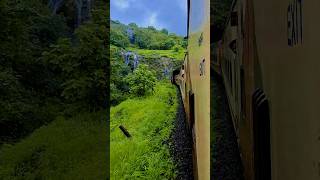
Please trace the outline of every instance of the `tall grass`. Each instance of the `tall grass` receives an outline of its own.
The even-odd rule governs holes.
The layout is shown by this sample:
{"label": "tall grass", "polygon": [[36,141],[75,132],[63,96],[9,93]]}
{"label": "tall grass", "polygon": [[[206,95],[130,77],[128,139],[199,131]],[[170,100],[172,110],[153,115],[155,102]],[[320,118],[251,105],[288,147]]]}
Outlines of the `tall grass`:
{"label": "tall grass", "polygon": [[[111,108],[110,139],[111,148],[110,152],[111,170],[111,179],[174,179],[175,175],[174,164],[169,153],[169,138],[173,127],[173,123],[177,106],[177,101],[176,92],[173,86],[168,83],[159,83],[156,87],[153,95],[145,98],[137,98],[127,100],[115,107]],[[118,127],[122,124],[129,132],[132,136],[131,138],[127,138]]]}
{"label": "tall grass", "polygon": [[18,143],[13,145],[2,145],[0,152],[0,179],[24,179],[51,179],[55,180],[72,179],[106,179],[108,166],[107,161],[107,131],[105,117],[106,112],[98,113],[84,113],[70,119],[66,119],[62,117],[58,118],[50,124],[42,127],[38,129],[30,136]]}

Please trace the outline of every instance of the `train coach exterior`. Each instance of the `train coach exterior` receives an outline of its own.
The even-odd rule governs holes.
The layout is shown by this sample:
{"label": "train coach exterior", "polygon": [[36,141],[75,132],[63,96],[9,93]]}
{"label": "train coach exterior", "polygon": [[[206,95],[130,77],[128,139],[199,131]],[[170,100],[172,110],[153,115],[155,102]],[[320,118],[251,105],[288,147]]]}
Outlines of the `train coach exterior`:
{"label": "train coach exterior", "polygon": [[305,179],[313,180],[320,179],[320,117],[319,113],[320,101],[320,78],[319,74],[320,66],[319,56],[320,46],[320,23],[315,21],[320,15],[320,1],[316,0],[303,1],[299,0],[239,0],[234,2],[229,22],[224,35],[222,48],[223,54],[221,61],[222,70],[233,119],[239,140],[239,145],[244,166],[246,179],[300,180]]}
{"label": "train coach exterior", "polygon": [[188,0],[188,44],[187,53],[185,57],[184,63],[179,71],[174,71],[173,74],[172,81],[178,85],[181,93],[189,128],[192,134],[193,141],[194,175],[195,179],[205,180],[210,179],[210,19],[210,0]]}

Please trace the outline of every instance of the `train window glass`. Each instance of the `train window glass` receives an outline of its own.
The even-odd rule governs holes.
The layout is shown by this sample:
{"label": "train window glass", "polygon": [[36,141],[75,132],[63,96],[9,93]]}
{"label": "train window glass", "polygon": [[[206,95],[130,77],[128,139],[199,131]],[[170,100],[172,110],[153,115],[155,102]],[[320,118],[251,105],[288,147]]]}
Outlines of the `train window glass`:
{"label": "train window glass", "polygon": [[227,77],[226,75],[227,79],[228,84],[229,82],[229,65],[227,57],[226,60],[226,69]]}
{"label": "train window glass", "polygon": [[235,68],[234,76],[235,90],[234,94],[235,92],[235,101],[237,104],[238,106],[238,81],[237,74],[238,70],[237,72],[238,69],[236,69],[237,65],[236,67],[236,61],[234,61],[234,70]]}
{"label": "train window glass", "polygon": [[229,64],[227,58],[226,61],[226,66],[227,78],[228,84],[230,80],[229,79]]}
{"label": "train window glass", "polygon": [[231,65],[230,67],[230,61],[228,61],[228,82],[230,87],[231,85],[230,86],[231,79],[231,67],[230,69]]}
{"label": "train window glass", "polygon": [[231,26],[237,26],[238,24],[238,17],[237,12],[232,12],[231,15]]}
{"label": "train window glass", "polygon": [[228,64],[227,62],[228,68],[228,82],[230,85],[230,62],[228,61],[227,60]]}
{"label": "train window glass", "polygon": [[231,88],[230,86],[231,94],[234,95],[234,92],[233,87],[234,89],[233,82],[233,73],[234,75],[233,71],[232,64],[230,61],[230,82]]}

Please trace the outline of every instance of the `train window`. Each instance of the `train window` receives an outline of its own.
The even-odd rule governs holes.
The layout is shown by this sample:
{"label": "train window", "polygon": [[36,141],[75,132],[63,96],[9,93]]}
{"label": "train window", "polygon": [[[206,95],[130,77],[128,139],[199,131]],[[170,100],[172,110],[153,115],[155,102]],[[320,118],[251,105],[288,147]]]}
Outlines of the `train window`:
{"label": "train window", "polygon": [[241,111],[243,115],[243,119],[245,119],[245,109],[246,111],[245,107],[246,103],[245,92],[245,84],[244,71],[243,67],[241,67],[240,72],[240,81],[241,85],[240,83],[241,89]]}
{"label": "train window", "polygon": [[238,24],[238,17],[237,12],[232,12],[231,15],[231,26],[237,26]]}
{"label": "train window", "polygon": [[238,106],[238,79],[237,74],[238,76],[238,71],[236,70],[239,70],[235,68],[237,67],[236,65],[236,61],[234,61],[234,69],[235,69],[234,74],[235,92],[234,91],[235,95],[235,101]]}
{"label": "train window", "polygon": [[234,92],[233,87],[234,89],[233,82],[233,76],[234,72],[233,74],[233,68],[231,67],[233,67],[231,62],[229,63],[230,67],[230,86],[231,94],[234,95]]}
{"label": "train window", "polygon": [[229,47],[232,51],[233,53],[237,54],[237,40],[236,39],[234,40],[229,43]]}
{"label": "train window", "polygon": [[226,61],[226,66],[227,80],[229,84],[229,64],[227,58]]}
{"label": "train window", "polygon": [[230,87],[231,77],[231,67],[230,69],[231,65],[230,67],[230,61],[228,61],[228,82]]}

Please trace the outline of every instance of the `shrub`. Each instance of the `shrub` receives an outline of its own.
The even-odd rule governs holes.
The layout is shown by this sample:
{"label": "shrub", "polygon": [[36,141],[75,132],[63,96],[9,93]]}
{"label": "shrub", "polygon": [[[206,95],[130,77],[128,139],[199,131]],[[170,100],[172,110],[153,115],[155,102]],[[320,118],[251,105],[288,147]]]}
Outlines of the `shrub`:
{"label": "shrub", "polygon": [[133,73],[127,76],[126,81],[128,82],[130,89],[130,94],[138,96],[144,96],[149,93],[152,92],[155,85],[156,79],[155,74],[154,72],[149,70],[147,65],[143,64],[140,64],[137,69],[135,69]]}
{"label": "shrub", "polygon": [[179,52],[180,50],[181,48],[182,50],[182,47],[177,45],[176,44],[173,48],[174,52]]}

